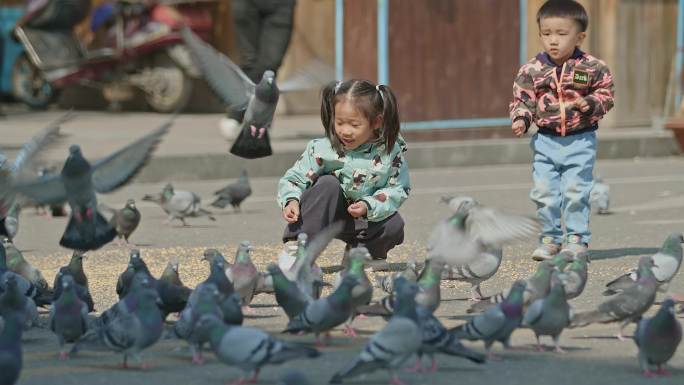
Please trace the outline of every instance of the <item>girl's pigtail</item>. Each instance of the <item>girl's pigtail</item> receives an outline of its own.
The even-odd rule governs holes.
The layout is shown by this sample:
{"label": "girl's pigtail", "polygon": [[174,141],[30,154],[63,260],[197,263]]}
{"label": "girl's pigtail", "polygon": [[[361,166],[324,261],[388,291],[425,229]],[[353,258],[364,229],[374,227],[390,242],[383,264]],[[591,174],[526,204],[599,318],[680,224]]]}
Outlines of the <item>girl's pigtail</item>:
{"label": "girl's pigtail", "polygon": [[392,150],[399,134],[400,128],[400,122],[396,98],[390,87],[385,85],[378,85],[377,89],[381,97],[383,107],[382,111],[383,123],[383,138],[386,145],[386,152],[389,154]]}
{"label": "girl's pigtail", "polygon": [[330,82],[322,89],[321,114],[321,119],[325,132],[326,137],[330,140],[332,146],[339,154],[342,150],[342,145],[334,131],[334,102],[335,96],[339,88],[342,83],[338,81],[339,82]]}

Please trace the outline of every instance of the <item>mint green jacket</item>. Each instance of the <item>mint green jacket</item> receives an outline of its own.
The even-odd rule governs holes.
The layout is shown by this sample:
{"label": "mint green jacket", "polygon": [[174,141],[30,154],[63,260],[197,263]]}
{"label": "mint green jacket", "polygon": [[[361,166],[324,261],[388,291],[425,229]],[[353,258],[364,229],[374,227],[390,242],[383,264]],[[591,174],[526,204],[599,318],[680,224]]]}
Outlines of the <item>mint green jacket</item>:
{"label": "mint green jacket", "polygon": [[282,209],[288,201],[294,199],[299,200],[304,190],[312,186],[319,176],[332,175],[336,177],[349,204],[359,201],[365,202],[368,207],[367,220],[376,222],[384,220],[398,210],[410,193],[410,179],[405,158],[406,144],[400,135],[390,154],[386,153],[384,143],[366,143],[353,150],[345,151],[340,157],[332,147],[328,138],[315,139],[309,142],[304,152],[279,181],[277,200]]}

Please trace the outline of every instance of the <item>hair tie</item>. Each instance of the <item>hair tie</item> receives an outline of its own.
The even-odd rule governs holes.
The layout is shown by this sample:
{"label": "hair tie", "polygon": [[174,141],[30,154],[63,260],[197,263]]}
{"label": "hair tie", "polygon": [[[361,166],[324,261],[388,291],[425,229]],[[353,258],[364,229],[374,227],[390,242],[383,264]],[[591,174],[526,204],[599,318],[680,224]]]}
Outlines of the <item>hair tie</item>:
{"label": "hair tie", "polygon": [[380,84],[377,84],[375,87],[375,88],[379,94],[381,98],[381,101],[384,109],[384,104],[385,104],[383,92],[381,91]]}
{"label": "hair tie", "polygon": [[337,81],[335,86],[334,89],[334,94],[337,94],[342,83],[341,81]]}

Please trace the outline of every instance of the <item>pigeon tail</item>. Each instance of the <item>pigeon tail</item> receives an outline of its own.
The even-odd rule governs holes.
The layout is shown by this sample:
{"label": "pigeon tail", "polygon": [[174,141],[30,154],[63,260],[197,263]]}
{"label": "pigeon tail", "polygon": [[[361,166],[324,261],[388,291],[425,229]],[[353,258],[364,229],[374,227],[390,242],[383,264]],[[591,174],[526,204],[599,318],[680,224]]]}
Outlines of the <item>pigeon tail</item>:
{"label": "pigeon tail", "polygon": [[[60,241],[60,245],[66,248],[77,250],[95,250],[112,241],[117,235],[116,231],[100,213],[95,211],[94,219],[87,219],[83,218],[83,221],[79,222],[75,219],[73,213],[70,218],[64,233]],[[85,233],[90,233],[88,237],[84,237],[80,229],[86,228]],[[86,227],[94,227],[94,232]]]}
{"label": "pigeon tail", "polygon": [[615,320],[611,315],[603,312],[599,310],[593,310],[595,311],[590,311],[576,314],[573,318],[569,327],[572,328],[579,327],[583,327],[593,323],[605,323],[610,322]]}
{"label": "pigeon tail", "polygon": [[248,159],[253,159],[265,157],[272,155],[272,151],[269,136],[267,130],[258,136],[252,136],[249,127],[245,126],[231,147],[230,152],[234,155]]}
{"label": "pigeon tail", "polygon": [[226,207],[227,205],[232,203],[232,200],[228,198],[224,197],[218,197],[215,201],[210,204],[210,206],[216,207],[222,209]]}
{"label": "pigeon tail", "polygon": [[304,357],[309,358],[315,358],[319,357],[321,353],[317,349],[313,348],[303,345],[295,343],[289,343],[283,342],[282,350],[276,353],[270,358],[270,362],[274,363],[278,363],[285,362],[290,360]]}
{"label": "pigeon tail", "polygon": [[345,379],[356,376],[360,375],[360,374],[372,372],[378,369],[381,369],[385,367],[386,363],[373,360],[374,361],[365,361],[361,358],[357,358],[350,366],[338,372],[333,376],[329,382],[331,384],[338,384],[342,383]]}
{"label": "pigeon tail", "polygon": [[486,355],[470,349],[465,346],[456,338],[455,334],[451,333],[452,337],[450,342],[447,345],[440,348],[438,352],[449,355],[461,357],[469,360],[476,363],[481,364],[486,363]]}

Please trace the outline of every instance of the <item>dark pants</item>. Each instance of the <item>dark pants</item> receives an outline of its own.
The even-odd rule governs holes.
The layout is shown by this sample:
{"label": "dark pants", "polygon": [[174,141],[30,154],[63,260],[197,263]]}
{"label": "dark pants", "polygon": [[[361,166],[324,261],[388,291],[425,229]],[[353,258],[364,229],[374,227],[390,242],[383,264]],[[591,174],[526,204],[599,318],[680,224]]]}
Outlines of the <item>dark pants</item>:
{"label": "dark pants", "polygon": [[289,44],[293,23],[295,0],[232,0],[232,8],[237,44],[242,57],[242,63],[241,67],[248,77],[257,84],[260,80],[264,71],[269,70],[277,71],[281,64]]}
{"label": "dark pants", "polygon": [[320,177],[312,187],[304,191],[300,200],[300,214],[298,222],[287,225],[283,237],[284,241],[295,240],[298,234],[304,232],[312,239],[321,229],[338,220],[344,221],[345,225],[343,231],[336,237],[353,247],[360,246],[365,246],[374,259],[385,259],[389,250],[403,242],[404,236],[404,222],[398,212],[379,222],[370,222],[365,220],[353,218],[347,211],[348,203],[342,191],[339,181],[333,175],[325,175]]}

